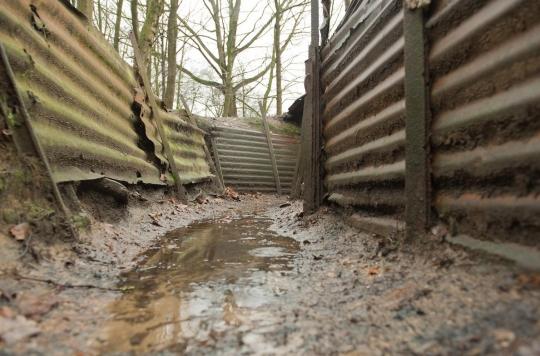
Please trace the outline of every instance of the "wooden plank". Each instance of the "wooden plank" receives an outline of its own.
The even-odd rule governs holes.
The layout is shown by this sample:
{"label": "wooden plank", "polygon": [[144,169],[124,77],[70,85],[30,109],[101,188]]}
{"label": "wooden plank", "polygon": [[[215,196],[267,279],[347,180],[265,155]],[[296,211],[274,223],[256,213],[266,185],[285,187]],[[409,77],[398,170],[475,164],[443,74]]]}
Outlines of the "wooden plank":
{"label": "wooden plank", "polygon": [[146,64],[138,46],[137,40],[133,32],[131,32],[130,37],[132,44],[138,72],[143,82],[144,88],[147,94],[152,112],[152,116],[155,120],[158,133],[161,137],[166,156],[169,162],[172,174],[175,180],[175,185],[179,196],[183,201],[187,201],[187,196],[184,188],[181,182],[178,169],[170,146],[166,136],[162,120],[159,115],[159,108],[151,89],[149,78],[147,77]]}
{"label": "wooden plank", "polygon": [[417,240],[426,234],[430,222],[430,198],[429,133],[430,110],[428,84],[428,72],[426,57],[426,41],[424,29],[424,13],[423,9],[410,10],[405,8],[404,25],[405,49],[405,90],[406,112],[406,169],[405,174],[406,218],[406,239],[410,241]]}
{"label": "wooden plank", "polygon": [[278,169],[273,147],[272,139],[269,127],[266,116],[266,112],[264,107],[261,102],[259,104],[261,111],[261,118],[263,125],[264,132],[266,136],[268,147],[270,158],[271,160],[273,173],[275,181],[276,189],[277,193],[281,195],[282,194],[281,187],[280,179]]}
{"label": "wooden plank", "polygon": [[225,185],[221,166],[219,154],[214,137],[212,135],[210,138],[216,167],[216,171],[222,186],[225,187]]}
{"label": "wooden plank", "polygon": [[320,66],[320,46],[312,44],[310,47],[310,59],[308,65],[308,98],[310,99],[309,112],[304,117],[306,123],[303,147],[304,161],[305,166],[304,175],[304,211],[308,213],[316,211],[321,206],[323,188],[322,179],[322,165],[321,167],[322,153],[321,107]]}

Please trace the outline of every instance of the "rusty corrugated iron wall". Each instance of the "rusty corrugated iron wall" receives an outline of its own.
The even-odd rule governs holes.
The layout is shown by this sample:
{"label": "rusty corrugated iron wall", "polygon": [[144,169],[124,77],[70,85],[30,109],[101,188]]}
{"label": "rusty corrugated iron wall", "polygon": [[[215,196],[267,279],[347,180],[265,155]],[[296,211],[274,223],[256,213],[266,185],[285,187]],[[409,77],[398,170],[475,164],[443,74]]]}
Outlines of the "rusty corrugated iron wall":
{"label": "rusty corrugated iron wall", "polygon": [[540,37],[540,0],[517,0],[434,2],[426,27],[430,42],[429,62],[432,85],[431,95],[434,201],[438,216],[458,233],[512,240],[529,244],[537,244],[540,231]]}
{"label": "rusty corrugated iron wall", "polygon": [[323,129],[326,157],[325,168],[326,172],[325,185],[329,193],[329,200],[345,207],[354,206],[358,213],[351,218],[367,226],[385,225],[389,231],[399,229],[403,227],[405,162],[405,120],[403,51],[404,45],[402,0],[386,1],[367,1],[359,7],[323,50],[322,66],[323,108]]}
{"label": "rusty corrugated iron wall", "polygon": [[[98,31],[88,24],[87,19],[70,6],[60,1],[50,0],[4,0],[0,9],[0,41],[6,48],[33,125],[51,163],[54,178],[56,182],[74,181],[107,177],[130,183],[165,184],[161,178],[166,161],[163,154],[161,140],[149,115],[136,117],[133,107],[137,91],[140,97],[142,91],[130,66],[125,63]],[[202,135],[184,127],[185,121],[161,111],[160,115],[167,116],[171,129],[184,128],[169,134],[174,138],[179,161],[204,154]],[[208,165],[198,160],[182,166],[180,174],[184,182],[193,182],[209,177]]]}
{"label": "rusty corrugated iron wall", "polygon": [[[453,235],[466,234],[482,238],[508,240],[537,245],[540,231],[539,167],[540,161],[540,2],[536,0],[479,0],[432,1],[429,7],[415,11],[417,18],[403,16],[413,12],[403,8],[402,0],[388,1],[367,0],[351,11],[340,29],[322,50],[323,113],[326,162],[325,184],[331,201],[346,207],[353,207],[353,223],[375,233],[390,234],[404,227],[406,209],[425,202],[432,210],[431,224],[444,223]],[[403,192],[409,181],[411,188],[414,174],[404,164],[414,154],[405,150],[423,143],[421,135],[406,137],[406,128],[425,119],[428,131],[423,152],[428,158],[426,170],[428,181],[417,185],[426,187],[414,197],[414,191]],[[411,109],[410,102],[421,103],[418,99],[426,89],[421,85],[409,92],[404,92],[404,83],[421,83],[425,72],[429,85],[427,111]],[[424,65],[425,71],[405,72],[404,53],[420,53],[419,59],[409,58],[411,67]],[[413,41],[427,39],[424,46]],[[412,42],[407,44],[406,30]],[[406,215],[410,221],[414,212]]]}
{"label": "rusty corrugated iron wall", "polygon": [[[225,184],[243,192],[253,191],[262,192],[276,192],[276,187],[269,150],[265,134],[260,131],[217,126],[213,128],[212,134],[215,145],[215,160],[219,167]],[[276,134],[272,134],[272,142],[274,149],[281,188],[284,193],[290,193],[299,147],[299,143],[297,137]]]}

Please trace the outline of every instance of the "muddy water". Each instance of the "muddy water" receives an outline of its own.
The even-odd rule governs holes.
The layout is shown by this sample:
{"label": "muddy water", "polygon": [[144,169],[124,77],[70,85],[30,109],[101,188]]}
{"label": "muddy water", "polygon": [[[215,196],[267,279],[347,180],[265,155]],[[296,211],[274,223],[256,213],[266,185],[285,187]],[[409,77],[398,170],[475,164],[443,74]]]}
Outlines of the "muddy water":
{"label": "muddy water", "polygon": [[292,258],[298,249],[298,243],[291,239],[277,235],[268,230],[269,221],[254,217],[203,222],[168,233],[156,246],[145,253],[140,263],[135,269],[124,275],[120,287],[125,291],[122,297],[110,306],[111,319],[101,330],[96,347],[100,352],[124,352],[128,351],[143,352],[164,350],[175,351],[186,351],[186,345],[204,344],[230,328],[238,327],[251,328],[244,321],[259,321],[263,324],[273,316],[266,314],[265,307],[280,297],[280,288],[273,281],[292,268]]}

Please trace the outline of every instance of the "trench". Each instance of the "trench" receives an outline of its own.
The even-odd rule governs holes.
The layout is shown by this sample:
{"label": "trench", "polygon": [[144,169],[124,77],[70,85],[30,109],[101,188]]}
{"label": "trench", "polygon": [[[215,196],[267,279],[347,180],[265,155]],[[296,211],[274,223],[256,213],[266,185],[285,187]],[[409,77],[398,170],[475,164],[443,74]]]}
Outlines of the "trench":
{"label": "trench", "polygon": [[213,336],[208,333],[217,333],[239,326],[244,319],[267,319],[268,315],[264,311],[265,307],[277,301],[279,295],[268,281],[275,274],[283,274],[292,269],[295,254],[299,249],[298,241],[279,235],[269,229],[271,221],[257,216],[243,216],[243,217],[201,221],[167,233],[153,246],[142,254],[137,266],[120,277],[119,288],[123,291],[122,296],[108,307],[109,320],[103,327],[97,348],[102,352],[146,352],[162,349],[174,350],[175,346],[183,351],[187,340],[204,342]]}

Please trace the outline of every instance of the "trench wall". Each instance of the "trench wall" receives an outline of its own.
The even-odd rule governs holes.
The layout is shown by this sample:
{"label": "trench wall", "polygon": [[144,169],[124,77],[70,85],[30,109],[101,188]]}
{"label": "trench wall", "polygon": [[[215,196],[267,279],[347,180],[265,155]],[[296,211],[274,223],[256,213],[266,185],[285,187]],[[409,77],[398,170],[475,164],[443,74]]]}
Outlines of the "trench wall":
{"label": "trench wall", "polygon": [[[428,133],[424,150],[427,157],[425,185],[430,227],[441,222],[454,234],[466,234],[487,239],[507,240],[539,246],[540,220],[539,178],[540,159],[540,2],[533,0],[433,0],[423,11],[423,28],[425,39],[425,71],[428,84],[426,122]],[[343,22],[341,27],[321,51],[324,152],[326,156],[324,182],[330,201],[352,210],[351,218],[359,226],[376,233],[394,233],[404,229],[414,214],[405,214],[412,204],[406,193],[406,185],[413,185],[414,173],[407,169],[408,147],[414,139],[406,135],[408,126],[424,118],[407,115],[409,105],[424,87],[406,93],[405,86],[408,77],[416,75],[405,70],[404,61],[407,51],[412,50],[404,39],[406,30],[405,11],[410,11],[401,0],[368,0],[354,2],[355,8]]]}
{"label": "trench wall", "polygon": [[[168,163],[163,150],[163,139],[169,139],[183,184],[197,182],[211,177],[204,150],[204,132],[190,124],[186,114],[172,114],[160,108],[158,114],[166,124],[166,138],[159,137],[147,99],[148,91],[140,85],[137,75],[131,67],[124,62],[98,31],[92,27],[84,16],[66,2],[54,0],[3,0],[0,9],[0,42],[6,50],[16,83],[30,117],[31,123],[50,163],[53,177],[56,183],[107,177],[128,183],[144,183],[158,185],[172,184],[173,180],[167,169]],[[15,112],[18,108],[9,108]]]}
{"label": "trench wall", "polygon": [[[266,135],[261,131],[215,126],[212,131],[214,154],[214,160],[226,186],[230,186],[241,192],[277,192],[276,183]],[[299,146],[299,142],[296,137],[272,133],[271,140],[275,156],[280,185],[283,193],[290,194],[296,165]]]}

